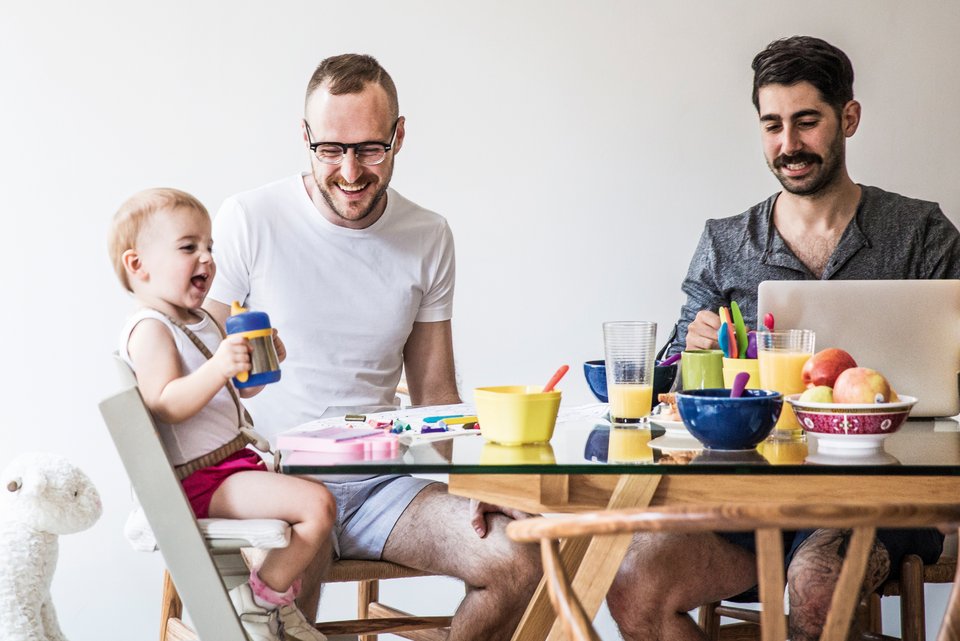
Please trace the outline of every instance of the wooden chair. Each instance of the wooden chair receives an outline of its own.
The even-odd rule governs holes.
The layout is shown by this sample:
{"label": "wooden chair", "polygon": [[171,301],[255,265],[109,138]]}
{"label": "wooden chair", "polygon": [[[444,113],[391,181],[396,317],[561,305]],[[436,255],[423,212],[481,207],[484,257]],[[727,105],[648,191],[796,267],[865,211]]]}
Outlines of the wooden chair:
{"label": "wooden chair", "polygon": [[[451,616],[418,617],[392,607],[379,601],[379,582],[383,580],[420,577],[432,575],[400,565],[381,561],[341,560],[333,563],[325,580],[326,583],[358,583],[358,596],[357,619],[320,622],[314,626],[327,636],[358,635],[359,641],[376,641],[377,635],[388,633],[418,641],[442,641],[447,638],[445,629],[450,626]],[[196,641],[197,635],[183,620],[183,605],[169,572],[165,569],[163,577],[163,591],[161,605],[160,641]],[[244,581],[248,573],[244,565],[233,575]],[[221,577],[225,574],[221,560]]]}
{"label": "wooden chair", "polygon": [[[568,638],[578,641],[600,641],[575,594],[560,560],[558,540],[562,538],[619,534],[638,531],[661,532],[754,531],[756,535],[759,586],[762,608],[758,615],[763,641],[786,640],[787,628],[783,605],[784,582],[782,530],[821,527],[850,528],[853,532],[821,638],[827,641],[841,641],[846,638],[858,600],[858,594],[876,527],[919,527],[942,523],[960,523],[960,504],[860,506],[830,505],[771,505],[682,506],[608,511],[553,518],[537,518],[513,522],[507,528],[508,535],[516,541],[540,542],[544,568],[551,600]],[[954,587],[939,637],[940,641],[960,639],[960,592]]]}
{"label": "wooden chair", "polygon": [[[246,638],[226,591],[245,580],[249,573],[240,554],[241,548],[254,546],[265,538],[272,541],[269,546],[280,546],[288,524],[282,521],[261,520],[257,522],[223,519],[196,519],[170,463],[152,418],[143,401],[129,368],[117,358],[124,389],[99,403],[100,410],[148,521],[169,573],[165,574],[161,624],[161,641],[180,641],[199,637],[206,641],[235,641]],[[383,579],[422,576],[426,573],[385,562],[344,561],[334,563],[329,581],[358,581],[359,619],[319,624],[318,629],[326,634],[362,634],[364,639],[375,639],[375,634],[388,632],[426,641],[445,638],[442,629],[450,625],[451,617],[412,617],[378,602],[378,580]],[[181,595],[190,613],[195,632],[180,621],[182,610]]]}
{"label": "wooden chair", "polygon": [[950,550],[946,549],[936,563],[925,566],[919,556],[909,554],[902,562],[900,580],[888,580],[881,586],[880,594],[871,595],[867,604],[869,631],[875,634],[881,634],[881,612],[880,607],[881,597],[892,596],[900,596],[900,610],[901,640],[906,641],[924,641],[926,636],[924,585],[928,583],[934,584],[952,583],[957,573],[957,553],[955,548]]}
{"label": "wooden chair", "polygon": [[[950,536],[940,559],[934,564],[924,565],[919,556],[909,554],[902,562],[899,580],[887,580],[876,592],[871,594],[861,603],[857,614],[860,618],[866,640],[882,637],[882,618],[881,597],[900,596],[900,640],[905,641],[926,641],[924,584],[953,583],[957,570],[956,536]],[[756,610],[717,602],[700,607],[698,623],[712,641],[751,641],[759,638],[759,616]],[[721,617],[733,618],[739,622],[720,626]]]}

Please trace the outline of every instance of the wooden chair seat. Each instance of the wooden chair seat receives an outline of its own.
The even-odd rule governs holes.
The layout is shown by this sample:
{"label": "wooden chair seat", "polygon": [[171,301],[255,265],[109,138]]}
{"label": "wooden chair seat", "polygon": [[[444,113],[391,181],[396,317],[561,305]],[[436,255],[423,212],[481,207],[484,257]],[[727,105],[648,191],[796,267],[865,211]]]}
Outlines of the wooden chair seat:
{"label": "wooden chair seat", "polygon": [[[821,638],[827,641],[845,640],[858,602],[858,595],[876,527],[922,527],[945,523],[960,524],[960,504],[859,506],[839,505],[728,505],[718,506],[682,506],[608,511],[550,518],[542,517],[512,522],[506,530],[513,540],[540,543],[545,574],[551,600],[568,638],[578,641],[600,641],[572,588],[560,559],[558,541],[562,538],[623,534],[642,531],[659,532],[754,531],[756,536],[759,589],[762,609],[757,615],[763,641],[784,641],[787,631],[783,605],[784,582],[782,531],[822,527],[852,529],[852,534]],[[939,638],[943,641],[960,639],[960,593],[954,587]]]}
{"label": "wooden chair seat", "polygon": [[[944,555],[935,563],[931,565],[924,565],[916,555],[909,555],[904,562],[915,569],[919,564],[920,572],[920,578],[923,583],[949,583],[953,582],[957,567],[957,558]],[[880,590],[883,597],[901,595],[901,580],[890,579],[882,585]]]}

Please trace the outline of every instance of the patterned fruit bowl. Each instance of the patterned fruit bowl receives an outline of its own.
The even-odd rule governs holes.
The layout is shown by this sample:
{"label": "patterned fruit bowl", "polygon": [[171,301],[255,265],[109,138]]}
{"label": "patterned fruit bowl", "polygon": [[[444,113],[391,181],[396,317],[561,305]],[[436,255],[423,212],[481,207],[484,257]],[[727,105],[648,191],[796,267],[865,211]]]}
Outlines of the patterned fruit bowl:
{"label": "patterned fruit bowl", "polygon": [[897,431],[908,416],[917,399],[909,396],[901,396],[897,402],[861,404],[821,403],[799,401],[799,393],[785,397],[787,402],[791,405],[802,428],[809,433],[817,435],[842,436],[873,435],[887,435]]}

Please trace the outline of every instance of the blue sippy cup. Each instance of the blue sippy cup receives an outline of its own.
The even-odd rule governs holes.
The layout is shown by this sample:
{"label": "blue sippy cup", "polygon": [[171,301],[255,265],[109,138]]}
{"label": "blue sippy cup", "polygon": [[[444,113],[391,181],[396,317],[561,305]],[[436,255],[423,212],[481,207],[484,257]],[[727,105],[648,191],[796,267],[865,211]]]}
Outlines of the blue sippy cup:
{"label": "blue sippy cup", "polygon": [[229,335],[239,334],[246,338],[252,347],[250,372],[240,372],[233,380],[236,388],[243,388],[263,385],[279,381],[281,377],[279,366],[279,359],[273,341],[273,332],[268,315],[264,312],[248,311],[235,300],[231,307],[231,316],[226,319],[226,330]]}

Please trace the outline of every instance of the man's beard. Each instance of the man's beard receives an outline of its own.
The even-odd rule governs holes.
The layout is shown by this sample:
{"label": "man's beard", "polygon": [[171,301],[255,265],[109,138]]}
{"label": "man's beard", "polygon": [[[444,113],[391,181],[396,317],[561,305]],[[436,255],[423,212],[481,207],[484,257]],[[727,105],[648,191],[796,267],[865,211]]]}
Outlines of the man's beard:
{"label": "man's beard", "polygon": [[[778,156],[769,167],[785,190],[792,194],[800,196],[810,196],[818,193],[835,183],[840,175],[844,162],[843,134],[838,131],[838,135],[830,147],[826,160],[817,154],[802,152],[790,156],[784,155]],[[778,170],[788,164],[798,163],[799,162],[806,162],[820,165],[819,173],[808,183],[804,183],[805,178],[798,183],[795,179],[782,175]]]}
{"label": "man's beard", "polygon": [[326,183],[321,181],[317,176],[315,172],[312,172],[317,187],[323,198],[332,212],[341,219],[351,222],[358,222],[369,216],[377,207],[381,200],[385,197],[392,173],[383,180],[371,200],[369,206],[359,212],[359,215],[350,215],[350,210],[341,210],[335,201],[330,191],[337,187],[331,187]]}

